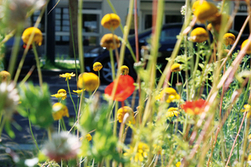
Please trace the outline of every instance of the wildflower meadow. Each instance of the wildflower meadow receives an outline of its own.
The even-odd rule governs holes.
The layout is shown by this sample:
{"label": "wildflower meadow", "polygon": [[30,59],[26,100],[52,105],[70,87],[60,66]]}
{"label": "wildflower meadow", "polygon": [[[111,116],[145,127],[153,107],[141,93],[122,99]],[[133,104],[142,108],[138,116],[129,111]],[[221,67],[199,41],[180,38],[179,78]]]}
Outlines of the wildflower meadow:
{"label": "wildflower meadow", "polygon": [[[30,128],[34,146],[31,150],[34,154],[25,155],[16,150],[11,150],[7,144],[0,140],[0,146],[6,148],[4,154],[8,154],[12,166],[56,166],[127,167],[143,166],[148,167],[200,167],[204,166],[211,167],[242,167],[251,165],[251,135],[250,131],[251,111],[251,73],[250,68],[251,36],[240,42],[244,28],[248,26],[251,33],[251,14],[250,1],[246,0],[248,12],[247,17],[237,35],[229,31],[237,11],[230,12],[228,4],[231,1],[225,0],[213,3],[205,0],[185,0],[181,13],[184,18],[184,22],[171,55],[165,57],[166,62],[164,68],[159,68],[157,59],[163,22],[163,13],[165,0],[153,0],[153,17],[151,38],[148,46],[133,49],[128,41],[132,20],[138,18],[133,14],[137,0],[128,0],[128,13],[125,26],[121,23],[120,14],[109,0],[107,1],[113,12],[103,15],[100,25],[110,31],[100,39],[100,46],[109,50],[113,83],[107,84],[103,92],[98,89],[102,82],[100,76],[103,66],[101,62],[94,62],[93,67],[93,73],[84,71],[84,58],[81,23],[83,15],[79,12],[78,40],[78,57],[80,68],[80,74],[75,71],[59,74],[58,79],[63,81],[68,89],[60,89],[56,92],[50,92],[47,83],[43,81],[39,58],[36,47],[41,46],[43,39],[42,32],[37,28],[42,16],[38,17],[35,26],[26,28],[24,23],[37,9],[44,13],[48,2],[44,0],[1,0],[0,4],[1,8],[0,23],[0,48],[4,48],[6,42],[13,36],[23,41],[25,50],[16,70],[15,63],[18,51],[19,41],[15,39],[8,70],[0,71],[0,139],[4,132],[11,138],[15,138],[14,128],[12,118],[14,113],[20,115],[29,120],[29,126],[33,125],[48,132],[42,144],[38,142]],[[20,81],[20,74],[28,48],[32,48],[36,62],[36,69],[32,72],[38,75],[39,85],[28,81],[30,72]],[[130,50],[134,61],[131,69],[123,63],[126,48]],[[65,99],[71,99],[75,116],[67,123],[64,118],[69,117],[69,110]],[[77,91],[70,87],[70,83],[76,77]],[[123,36],[115,35],[115,29],[121,29]],[[136,79],[128,74],[132,70],[136,71]],[[83,8],[83,0],[78,3],[79,11]],[[72,98],[73,94],[78,96],[77,104]],[[51,97],[59,99],[57,103],[52,103]],[[135,40],[138,44],[138,35],[135,31]],[[236,0],[235,6],[239,5],[240,1]]]}

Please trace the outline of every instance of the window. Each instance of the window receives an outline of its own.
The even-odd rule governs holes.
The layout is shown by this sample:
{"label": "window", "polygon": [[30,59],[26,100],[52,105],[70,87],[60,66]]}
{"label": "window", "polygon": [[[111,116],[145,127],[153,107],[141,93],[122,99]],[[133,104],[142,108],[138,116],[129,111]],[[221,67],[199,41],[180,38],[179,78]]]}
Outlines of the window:
{"label": "window", "polygon": [[[180,14],[170,15],[166,14],[164,17],[163,23],[167,24],[168,23],[173,23],[182,22],[183,20],[182,14],[181,16]],[[152,14],[145,14],[144,17],[144,29],[147,29],[152,27]]]}
{"label": "window", "polygon": [[69,9],[67,8],[55,8],[55,28],[56,34],[55,41],[56,39],[56,44],[68,44],[69,42],[70,25],[69,16]]}
{"label": "window", "polygon": [[175,43],[177,41],[177,37],[175,36],[179,35],[179,34],[181,30],[181,28],[177,28],[179,27],[175,28],[170,28],[163,30],[162,31],[160,37],[160,42],[163,43]]}
{"label": "window", "polygon": [[[35,11],[31,17],[30,16],[31,20],[31,25],[34,26],[40,14],[40,11]],[[44,16],[46,15],[43,15],[40,23],[38,27],[44,34],[45,31],[45,17]]]}

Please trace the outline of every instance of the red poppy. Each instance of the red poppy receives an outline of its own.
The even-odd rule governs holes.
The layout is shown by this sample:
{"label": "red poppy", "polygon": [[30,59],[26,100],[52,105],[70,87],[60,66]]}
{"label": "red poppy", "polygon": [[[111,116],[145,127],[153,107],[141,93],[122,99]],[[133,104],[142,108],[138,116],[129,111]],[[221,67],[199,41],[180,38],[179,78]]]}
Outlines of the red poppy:
{"label": "red poppy", "polygon": [[[113,100],[119,101],[123,101],[125,100],[134,92],[135,88],[134,84],[134,80],[131,76],[127,75],[120,75],[119,78],[117,88],[115,92],[115,96],[114,96]],[[112,96],[112,92],[115,85],[116,80],[115,79],[112,83],[107,86],[105,90],[105,94]]]}
{"label": "red poppy", "polygon": [[200,113],[204,112],[205,106],[206,108],[207,102],[205,100],[201,99],[194,101],[189,101],[185,102],[182,106],[181,104],[181,107],[186,113],[195,115],[202,114]]}

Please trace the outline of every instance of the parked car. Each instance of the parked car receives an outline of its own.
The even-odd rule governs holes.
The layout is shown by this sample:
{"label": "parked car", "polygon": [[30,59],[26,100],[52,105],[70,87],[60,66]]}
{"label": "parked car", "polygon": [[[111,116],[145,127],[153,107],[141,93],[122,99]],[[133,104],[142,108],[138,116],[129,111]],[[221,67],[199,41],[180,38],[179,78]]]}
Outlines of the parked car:
{"label": "parked car", "polygon": [[[180,32],[183,25],[183,23],[169,23],[171,24],[167,24],[163,25],[162,30],[160,35],[159,46],[159,56],[157,61],[160,66],[162,66],[162,70],[164,68],[167,62],[166,58],[170,57],[177,41],[177,36]],[[97,61],[102,63],[104,68],[100,70],[101,75],[101,80],[108,83],[112,82],[112,74],[110,60],[109,51],[106,49],[100,46],[86,51],[85,55],[85,66],[87,69],[87,71],[92,71],[92,67],[93,63]],[[144,31],[138,35],[139,41],[139,49],[143,46],[148,45],[150,41],[152,30],[151,28]],[[135,78],[136,78],[136,74],[134,70],[133,65],[134,62],[129,50],[127,49],[125,50],[125,54],[124,65],[128,66],[130,70],[129,75],[130,75]],[[135,54],[135,35],[133,35],[128,38],[128,40]],[[235,50],[236,51],[240,49],[240,45],[243,40],[243,37],[242,37]],[[197,24],[192,28],[201,27],[205,28],[205,26],[203,25]],[[238,32],[231,30],[229,31],[237,36]],[[211,33],[209,34],[210,38],[210,42],[211,40],[211,43],[213,38]],[[117,64],[115,61],[115,66],[116,68]],[[196,44],[194,44],[194,47],[196,47]]]}
{"label": "parked car", "polygon": [[[173,50],[177,40],[176,36],[180,33],[183,23],[174,23],[170,24],[167,24],[163,25],[162,30],[160,36],[160,44],[158,62],[161,62],[165,64],[168,62],[165,59],[170,56]],[[103,67],[100,72],[101,74],[101,80],[108,83],[112,82],[112,76],[110,60],[109,51],[106,49],[100,46],[89,50],[85,52],[84,57],[85,55],[85,61],[86,67],[88,71],[92,71],[92,64],[97,61],[102,63]],[[151,34],[152,34],[152,30],[151,28],[144,31],[138,35],[139,43],[139,49],[143,46],[148,45],[148,42],[150,42]],[[125,54],[124,65],[128,66],[130,70],[129,75],[130,75],[135,78],[136,74],[133,68],[133,64],[134,62],[129,50],[127,49],[125,50]],[[135,36],[133,35],[129,36],[128,40],[134,52],[135,52]],[[115,61],[115,66],[116,68],[117,64]]]}
{"label": "parked car", "polygon": [[[16,38],[12,37],[5,43],[5,46],[4,51],[5,49],[4,64],[5,70],[8,70],[8,68],[12,51],[13,49],[15,39]],[[22,69],[23,70],[27,71],[34,65],[36,66],[35,56],[34,55],[32,47],[30,47],[26,56]],[[20,61],[23,55],[25,48],[25,46],[21,38],[20,37],[19,50],[17,56],[17,60],[15,65],[15,69],[17,69]],[[40,57],[39,48],[38,50],[37,48],[39,57]]]}

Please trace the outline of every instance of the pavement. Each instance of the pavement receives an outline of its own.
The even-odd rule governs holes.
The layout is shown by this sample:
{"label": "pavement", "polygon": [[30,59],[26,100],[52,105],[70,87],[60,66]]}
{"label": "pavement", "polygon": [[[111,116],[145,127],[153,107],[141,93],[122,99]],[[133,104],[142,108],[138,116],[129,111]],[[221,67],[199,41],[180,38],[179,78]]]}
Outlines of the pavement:
{"label": "pavement", "polygon": [[[21,151],[19,150],[30,152],[36,148],[33,140],[29,126],[29,122],[28,119],[23,117],[17,113],[13,115],[12,125],[12,129],[16,136],[13,140],[3,131],[2,141],[3,145],[0,144],[0,153],[4,151],[7,147],[15,151]],[[71,70],[48,70],[42,69],[43,82],[49,84],[49,89],[51,94],[56,94],[59,89],[64,89],[68,92],[67,82],[66,84],[65,78],[60,78],[59,75],[68,72],[75,72]],[[47,133],[44,129],[40,129],[38,126],[32,125],[32,129],[35,137],[40,147],[47,138]],[[75,116],[75,114],[71,99],[68,96],[66,99],[66,104],[68,108],[70,117],[64,119],[68,128],[66,129],[70,129],[69,122],[74,122],[72,121]],[[102,96],[107,85],[102,83],[101,80],[101,84],[98,90],[101,94],[100,101],[102,103],[106,103]],[[28,80],[33,82],[36,85],[40,84],[39,83],[36,69]],[[76,81],[76,77],[72,77],[69,81],[69,85],[71,90],[77,90]],[[78,96],[72,93],[72,97],[75,104],[77,104]],[[51,98],[52,103],[58,102],[58,99],[54,97]],[[58,121],[55,121],[54,126],[56,131],[58,126]],[[22,73],[19,80],[23,80],[22,79],[27,73]],[[125,140],[128,144],[130,141],[130,130],[129,133],[129,137]],[[130,103],[131,98],[127,99]],[[85,96],[88,97],[88,95],[86,92]],[[0,157],[0,165],[1,163],[1,155]],[[119,131],[119,126],[118,129]]]}

